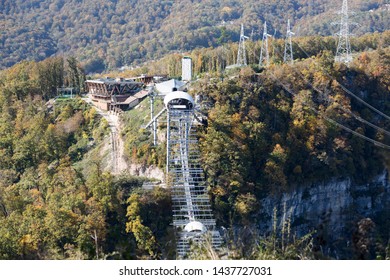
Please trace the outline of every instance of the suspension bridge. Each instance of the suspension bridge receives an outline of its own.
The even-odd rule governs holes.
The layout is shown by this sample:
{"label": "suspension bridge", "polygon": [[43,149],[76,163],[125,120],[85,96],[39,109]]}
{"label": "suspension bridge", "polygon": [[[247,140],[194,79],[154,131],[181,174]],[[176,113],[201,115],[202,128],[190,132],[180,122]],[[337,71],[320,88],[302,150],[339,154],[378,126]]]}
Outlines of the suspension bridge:
{"label": "suspension bridge", "polygon": [[192,242],[199,242],[209,237],[212,247],[217,248],[221,245],[222,241],[220,234],[216,229],[216,223],[212,212],[200,159],[200,155],[194,127],[195,119],[195,114],[194,110],[195,104],[193,99],[187,92],[175,91],[170,93],[164,98],[164,102],[167,113],[167,182],[171,189],[173,206],[173,224],[176,229],[177,235],[177,254],[179,258],[184,258],[189,251]]}
{"label": "suspension bridge", "polygon": [[[195,103],[193,99],[188,93],[180,91],[173,91],[165,96],[164,101],[165,106],[157,115],[153,116],[153,99],[151,94],[151,120],[144,128],[153,127],[154,145],[156,145],[157,119],[166,113],[167,125],[166,169],[167,185],[171,190],[173,206],[173,224],[176,230],[177,257],[183,259],[187,257],[192,243],[200,243],[208,239],[211,246],[216,249],[222,245],[222,239],[216,227],[216,223],[212,211],[200,158],[195,126],[197,120],[195,112]],[[348,65],[352,60],[350,53],[347,0],[343,0],[343,8],[340,22],[341,28],[335,61],[344,63]],[[384,149],[390,149],[389,145],[368,137],[327,116],[309,104],[306,104],[315,114],[332,124],[364,140]],[[282,56],[285,64],[294,64],[292,44],[293,33],[288,20],[284,53],[282,54],[276,49]],[[269,68],[268,40],[267,27],[265,22],[260,57],[259,66]],[[242,24],[237,62],[236,66],[247,66],[245,44],[244,29]],[[390,132],[364,119],[341,105],[337,104],[339,109],[350,115],[355,119],[389,136]],[[389,120],[389,116],[363,100],[340,83],[338,83],[342,90],[376,113]],[[268,68],[267,71],[275,82],[279,84],[285,91],[293,96],[297,94]],[[295,71],[298,76],[308,84],[314,91],[325,94],[304,77],[301,73]],[[308,54],[299,45],[295,43],[305,54],[309,58]],[[335,79],[326,73],[331,80]]]}

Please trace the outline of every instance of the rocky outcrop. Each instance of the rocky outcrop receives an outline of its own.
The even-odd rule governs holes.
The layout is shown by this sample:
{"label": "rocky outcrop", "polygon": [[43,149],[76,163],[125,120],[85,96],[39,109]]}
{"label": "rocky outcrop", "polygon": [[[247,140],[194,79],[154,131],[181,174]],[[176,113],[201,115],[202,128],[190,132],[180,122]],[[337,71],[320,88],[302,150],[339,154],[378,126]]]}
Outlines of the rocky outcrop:
{"label": "rocky outcrop", "polygon": [[353,246],[353,236],[356,231],[360,221],[367,218],[373,221],[378,238],[389,238],[390,210],[390,185],[387,172],[383,172],[380,176],[377,177],[368,184],[360,185],[354,183],[350,180],[334,180],[330,182],[297,188],[290,193],[286,193],[279,197],[269,197],[261,201],[261,205],[260,218],[261,216],[260,229],[261,232],[270,232],[275,219],[280,229],[283,222],[289,222],[292,230],[297,236],[302,236],[313,231],[317,241],[317,245],[322,246],[327,250],[333,252],[333,258],[347,253],[349,247]]}
{"label": "rocky outcrop", "polygon": [[157,167],[153,166],[147,166],[139,164],[135,164],[133,163],[129,165],[129,169],[128,169],[131,175],[149,178],[152,179],[158,179],[162,182],[166,181],[165,180],[165,176],[163,171]]}

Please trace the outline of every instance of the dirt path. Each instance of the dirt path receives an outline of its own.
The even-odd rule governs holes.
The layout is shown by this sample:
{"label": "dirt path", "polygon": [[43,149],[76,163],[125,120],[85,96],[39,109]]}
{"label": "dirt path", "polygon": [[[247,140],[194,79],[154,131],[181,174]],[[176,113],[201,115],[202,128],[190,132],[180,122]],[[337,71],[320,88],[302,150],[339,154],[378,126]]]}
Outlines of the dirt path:
{"label": "dirt path", "polygon": [[93,105],[89,97],[85,97],[87,98],[83,98],[84,101],[92,105],[96,109],[97,113],[107,120],[110,130],[110,144],[108,161],[108,165],[110,170],[112,174],[119,174],[128,169],[128,166],[124,158],[124,144],[123,140],[120,135],[121,127],[120,121],[118,116],[101,110]]}
{"label": "dirt path", "polygon": [[157,167],[151,166],[144,166],[140,164],[131,163],[127,163],[124,157],[124,142],[121,136],[121,125],[119,117],[101,110],[93,105],[91,99],[87,97],[83,98],[83,100],[88,103],[95,108],[99,115],[106,119],[109,125],[110,131],[110,137],[105,140],[102,148],[101,149],[101,155],[103,159],[104,157],[103,163],[104,169],[110,172],[115,175],[120,174],[127,172],[132,175],[145,177],[157,179],[164,181],[165,177],[164,172]]}

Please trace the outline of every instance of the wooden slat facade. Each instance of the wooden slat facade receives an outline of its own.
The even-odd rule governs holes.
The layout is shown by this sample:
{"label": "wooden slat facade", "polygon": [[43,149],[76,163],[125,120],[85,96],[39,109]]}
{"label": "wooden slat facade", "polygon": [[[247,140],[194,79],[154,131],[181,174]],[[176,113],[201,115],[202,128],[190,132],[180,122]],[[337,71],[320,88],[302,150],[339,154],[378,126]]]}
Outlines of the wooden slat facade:
{"label": "wooden slat facade", "polygon": [[[115,107],[125,110],[133,107],[141,101],[146,95],[134,97],[135,101],[131,98],[141,91],[144,84],[139,82],[132,81],[120,79],[101,79],[97,80],[87,80],[85,83],[88,91],[94,104],[101,109],[106,111],[113,110],[115,111]],[[128,105],[126,100],[131,100]]]}

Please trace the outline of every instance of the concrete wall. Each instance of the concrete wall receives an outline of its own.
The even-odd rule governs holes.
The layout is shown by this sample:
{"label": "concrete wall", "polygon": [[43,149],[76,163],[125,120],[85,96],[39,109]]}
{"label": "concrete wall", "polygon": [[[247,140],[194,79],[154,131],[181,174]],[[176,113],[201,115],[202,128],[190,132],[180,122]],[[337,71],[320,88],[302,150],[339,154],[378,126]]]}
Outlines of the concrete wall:
{"label": "concrete wall", "polygon": [[101,100],[93,99],[92,101],[95,106],[102,110],[108,111],[109,109],[109,103],[105,101]]}

